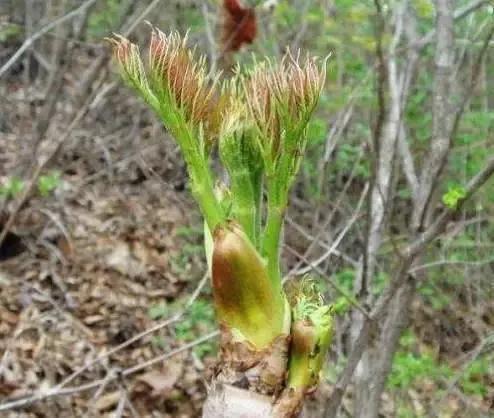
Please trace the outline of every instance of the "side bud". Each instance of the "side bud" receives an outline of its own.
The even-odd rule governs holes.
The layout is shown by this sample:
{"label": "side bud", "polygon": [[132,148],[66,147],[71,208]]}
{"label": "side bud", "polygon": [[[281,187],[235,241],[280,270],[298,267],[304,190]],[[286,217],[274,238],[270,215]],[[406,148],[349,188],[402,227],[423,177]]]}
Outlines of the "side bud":
{"label": "side bud", "polygon": [[275,406],[275,416],[282,418],[298,417],[306,394],[316,388],[325,357],[331,342],[333,331],[332,306],[322,304],[322,299],[312,284],[307,281],[303,281],[296,294],[291,296],[293,320],[291,330],[291,344],[289,356],[288,375],[286,387]]}
{"label": "side bud", "polygon": [[292,343],[290,355],[289,373],[288,382],[289,386],[296,389],[309,389],[315,387],[319,381],[319,377],[327,351],[331,342],[333,330],[332,311],[330,306],[321,306],[301,317],[294,318],[291,334],[292,336]]}

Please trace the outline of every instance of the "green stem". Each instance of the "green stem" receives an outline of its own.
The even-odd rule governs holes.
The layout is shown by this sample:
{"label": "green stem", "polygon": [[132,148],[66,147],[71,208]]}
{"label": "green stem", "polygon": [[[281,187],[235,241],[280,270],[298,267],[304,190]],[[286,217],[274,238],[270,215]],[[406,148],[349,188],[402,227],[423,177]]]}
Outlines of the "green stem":
{"label": "green stem", "polygon": [[233,218],[237,220],[240,224],[251,241],[252,241],[253,245],[256,245],[255,226],[255,213],[254,208],[250,205],[246,206],[242,206],[238,201],[234,201],[233,206]]}
{"label": "green stem", "polygon": [[215,230],[216,226],[224,221],[224,216],[223,211],[219,202],[215,195],[213,181],[211,173],[205,160],[199,156],[191,161],[188,168],[190,174],[192,194],[198,203],[205,220],[211,232]]}
{"label": "green stem", "polygon": [[290,356],[289,372],[288,383],[288,387],[296,389],[307,389],[310,385],[311,375],[311,371],[309,357],[309,353],[294,353],[292,352]]}
{"label": "green stem", "polygon": [[[252,173],[252,179],[254,200],[255,212],[255,229],[256,243],[259,244],[262,224],[262,201],[263,173],[261,169],[256,172]],[[259,251],[261,249],[256,245]]]}
{"label": "green stem", "polygon": [[197,136],[178,113],[169,112],[169,114],[162,112],[162,119],[167,121],[170,130],[180,146],[189,174],[191,185],[191,189],[193,196],[198,203],[204,218],[212,234],[217,225],[223,222],[225,218],[223,211],[214,191],[214,183],[213,179],[204,150],[200,146],[200,141]]}
{"label": "green stem", "polygon": [[231,173],[231,189],[233,197],[233,216],[241,225],[244,231],[255,247],[257,243],[256,224],[256,217],[257,213],[255,197],[253,191],[253,186],[251,182],[251,173],[247,170],[239,170],[239,171]]}
{"label": "green stem", "polygon": [[282,230],[285,206],[276,206],[268,202],[268,211],[266,225],[264,232],[263,243],[263,256],[267,259],[269,276],[276,288],[281,288],[280,254],[280,236]]}

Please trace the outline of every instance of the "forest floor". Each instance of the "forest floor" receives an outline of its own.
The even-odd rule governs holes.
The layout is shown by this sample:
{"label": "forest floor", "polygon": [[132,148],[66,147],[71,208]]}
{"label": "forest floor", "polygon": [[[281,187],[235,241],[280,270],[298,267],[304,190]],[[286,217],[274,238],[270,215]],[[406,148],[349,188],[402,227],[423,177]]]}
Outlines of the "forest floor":
{"label": "forest floor", "polygon": [[[199,415],[215,353],[214,337],[199,345],[196,340],[215,330],[208,285],[203,279],[205,269],[202,253],[200,220],[185,185],[185,173],[177,150],[170,141],[163,141],[162,128],[147,111],[117,90],[106,97],[103,105],[99,105],[73,133],[47,169],[58,171],[56,187],[44,197],[38,190],[18,214],[12,233],[1,250],[0,279],[0,402],[54,387],[72,374],[77,375],[60,388],[60,395],[34,402],[0,415],[10,418],[39,417],[102,417],[133,416],[154,417],[193,417]],[[440,313],[426,309],[418,299],[415,308],[415,331],[423,344],[444,357],[463,365],[462,358],[473,350],[492,327],[494,307],[473,324],[467,311],[453,316],[451,306]],[[12,84],[5,106],[9,106],[0,137],[0,179],[4,180],[13,174],[29,172],[36,157],[30,137],[30,120],[35,94]],[[465,401],[489,415],[494,401],[493,380],[487,396],[462,399],[463,394],[452,392],[443,405],[445,417],[463,416]],[[411,402],[419,405],[416,410],[427,410],[436,400],[434,383],[425,381],[421,389],[406,392]],[[144,336],[109,356],[104,355],[136,335],[162,323],[169,318],[174,318],[172,323]],[[59,109],[60,124],[52,124],[50,136],[62,135],[70,109]],[[146,368],[135,367],[169,352],[176,355]],[[383,413],[392,418],[393,400],[386,394]],[[99,383],[87,390],[62,393],[65,388],[75,388],[95,381]],[[330,392],[330,385],[325,383],[317,396],[320,400]],[[303,248],[301,237],[287,236]],[[189,343],[192,350],[172,351]],[[103,356],[101,362],[87,366],[97,356]],[[5,209],[4,215],[12,210],[11,202]],[[185,314],[179,318],[175,316],[184,310]]]}
{"label": "forest floor", "polygon": [[[136,130],[147,114],[125,115],[109,124],[110,112],[90,114],[46,171],[57,170],[60,179],[55,190],[45,197],[37,191],[17,217],[13,231],[2,248],[0,274],[0,399],[21,397],[35,389],[52,387],[93,359],[182,310],[184,304],[198,288],[204,269],[200,249],[199,218],[184,186],[184,173],[180,163],[166,163],[170,160],[180,161],[173,146],[163,147],[162,141],[145,140],[146,130]],[[165,416],[184,417],[197,416],[205,393],[205,370],[215,357],[195,351],[176,354],[172,359],[126,377],[119,376],[117,384],[109,382],[89,391],[77,392],[70,396],[56,396],[2,416],[17,417],[34,417],[109,416],[117,409],[122,398],[127,397],[139,416]],[[73,387],[110,376],[116,370],[124,370],[181,346],[213,330],[214,325],[208,310],[206,318],[186,318],[148,335],[81,372],[65,387]],[[0,138],[2,178],[28,169],[35,159],[30,144],[18,140],[26,135],[22,128],[29,126],[29,104],[15,99],[31,95],[14,88],[10,99],[17,105],[9,112],[8,125]],[[199,317],[203,296],[197,294],[192,308]],[[106,103],[105,108],[113,107],[116,103]],[[64,127],[62,109],[60,127]],[[162,129],[149,124],[150,129]]]}

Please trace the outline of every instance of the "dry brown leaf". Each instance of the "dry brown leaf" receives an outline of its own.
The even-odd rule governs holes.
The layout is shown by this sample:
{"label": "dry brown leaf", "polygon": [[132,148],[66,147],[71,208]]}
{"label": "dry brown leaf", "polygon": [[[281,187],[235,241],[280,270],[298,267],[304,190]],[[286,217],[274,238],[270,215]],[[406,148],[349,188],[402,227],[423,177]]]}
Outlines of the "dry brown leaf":
{"label": "dry brown leaf", "polygon": [[121,396],[121,395],[120,391],[115,391],[110,393],[109,393],[102,396],[97,400],[95,404],[95,408],[99,411],[103,411],[108,409],[117,404]]}
{"label": "dry brown leaf", "polygon": [[158,396],[166,397],[168,393],[172,390],[177,381],[183,373],[183,364],[180,362],[173,362],[167,367],[166,371],[151,371],[138,377],[138,380],[146,384],[152,389],[151,396],[154,397],[160,397]]}

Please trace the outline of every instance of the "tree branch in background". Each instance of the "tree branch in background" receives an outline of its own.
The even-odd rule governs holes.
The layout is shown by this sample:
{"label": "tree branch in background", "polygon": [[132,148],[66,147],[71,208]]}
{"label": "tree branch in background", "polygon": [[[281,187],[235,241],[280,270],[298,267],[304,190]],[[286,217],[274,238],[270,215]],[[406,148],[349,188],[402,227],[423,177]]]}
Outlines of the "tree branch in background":
{"label": "tree branch in background", "polygon": [[[378,61],[382,60],[386,70],[387,89],[389,96],[387,109],[378,108],[378,113],[384,112],[384,125],[379,137],[375,138],[375,150],[373,180],[373,186],[368,211],[368,227],[362,274],[360,289],[355,289],[361,298],[367,298],[366,302],[370,304],[370,290],[377,272],[377,257],[382,243],[382,239],[392,206],[391,201],[395,162],[400,135],[402,135],[402,121],[403,103],[408,93],[402,87],[405,76],[401,75],[396,54],[398,46],[404,34],[404,25],[408,7],[407,0],[396,4],[394,11],[394,32],[385,58],[378,45],[377,51]],[[374,367],[375,359],[380,354],[375,350],[382,351],[381,347],[369,348],[363,356],[355,375],[355,417],[361,417],[369,411],[369,402],[373,395],[371,381],[375,378],[376,374]],[[352,335],[355,339],[362,326],[362,319],[359,313],[355,311],[352,323]],[[381,17],[380,3],[376,1],[376,9]],[[381,43],[382,34],[377,34],[377,45]]]}
{"label": "tree branch in background", "polygon": [[[454,20],[460,20],[466,17],[481,7],[489,4],[491,0],[474,0],[469,4],[456,10],[454,13]],[[436,33],[436,28],[432,30],[411,46],[420,50],[426,46],[433,41]]]}
{"label": "tree branch in background", "polygon": [[[42,172],[56,154],[65,141],[69,138],[72,132],[83,119],[91,107],[93,102],[98,96],[99,87],[103,85],[107,71],[106,65],[109,61],[110,54],[105,53],[96,59],[88,74],[79,85],[76,94],[79,110],[63,135],[55,141],[48,156],[38,160],[28,182],[17,200],[0,233],[0,248],[12,227],[19,212],[29,199]],[[79,7],[46,25],[40,30],[27,39],[14,55],[0,68],[0,78],[27,49],[37,40],[59,25],[64,23],[73,18],[82,14],[87,21],[87,11],[94,5],[96,0],[88,0]],[[35,131],[38,135],[36,139],[36,145],[42,142],[43,137],[48,129],[50,120],[56,109],[56,104],[64,79],[61,72],[57,69],[55,77],[51,77],[49,99],[37,121]],[[135,29],[158,4],[162,0],[153,0],[145,9],[132,23],[124,33],[128,35]],[[69,65],[70,59],[66,57],[66,63],[60,67],[64,68]],[[81,25],[76,38],[81,35],[84,29]],[[92,92],[87,89],[94,84],[95,86]],[[72,53],[74,44],[69,48]],[[67,48],[63,47],[62,52]]]}
{"label": "tree branch in background", "polygon": [[[391,281],[375,304],[371,312],[370,319],[364,321],[358,337],[355,341],[348,357],[348,361],[338,379],[326,404],[325,413],[325,418],[335,418],[342,401],[345,392],[350,382],[356,367],[360,360],[363,353],[371,342],[374,334],[372,331],[382,319],[386,313],[390,302],[404,282],[415,279],[408,273],[415,258],[425,247],[443,232],[449,220],[457,214],[461,207],[460,204],[456,209],[445,208],[439,220],[429,227],[421,236],[402,251],[403,257],[396,268]],[[487,162],[483,168],[466,186],[466,195],[461,204],[466,203],[494,174],[494,157]]]}
{"label": "tree branch in background", "polygon": [[455,138],[461,119],[468,104],[477,86],[482,67],[482,65],[489,47],[489,45],[494,36],[494,24],[491,26],[487,35],[484,39],[482,47],[478,54],[473,66],[470,82],[465,90],[463,98],[458,106],[455,113],[451,136],[453,138]]}
{"label": "tree branch in background", "polygon": [[433,192],[439,183],[439,178],[445,166],[450,148],[453,123],[453,111],[451,103],[451,80],[454,57],[454,29],[453,4],[451,0],[436,0],[436,39],[434,88],[432,97],[433,115],[431,144],[423,165],[421,169],[420,186],[418,195],[414,203],[411,225],[412,231],[418,231],[423,228],[426,222],[427,211],[430,206]]}
{"label": "tree branch in background", "polygon": [[385,22],[381,5],[380,0],[374,0],[375,10],[376,8],[375,28],[377,67],[377,87],[376,85],[378,107],[376,120],[373,132],[372,168],[373,174],[371,177],[371,193],[369,194],[367,214],[368,233],[366,235],[366,250],[364,254],[362,276],[358,285],[357,293],[359,297],[364,298],[368,296],[368,288],[373,273],[375,262],[375,252],[379,246],[381,226],[384,220],[383,208],[387,190],[386,184],[379,184],[379,173],[382,173],[382,178],[385,174],[381,166],[381,157],[385,155],[392,160],[393,152],[393,147],[388,147],[389,143],[383,145],[383,132],[386,121],[386,86],[388,83],[388,67],[385,60],[383,48],[383,39],[385,28]]}
{"label": "tree branch in background", "polygon": [[26,39],[19,49],[11,57],[0,69],[0,77],[2,77],[8,70],[23,54],[27,50],[31,47],[34,42],[43,36],[57,26],[77,16],[81,13],[92,6],[97,0],[88,0],[75,9],[42,27],[41,29]]}

